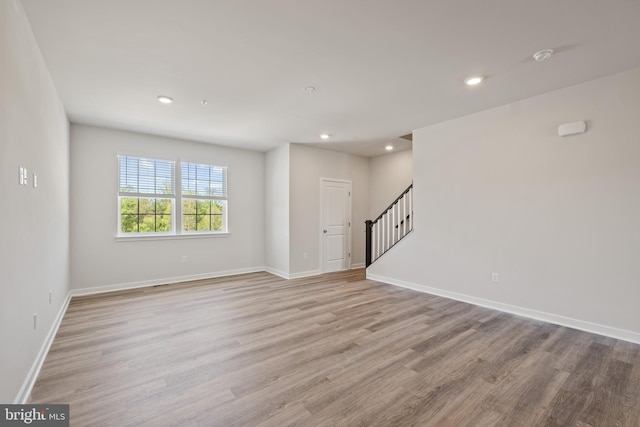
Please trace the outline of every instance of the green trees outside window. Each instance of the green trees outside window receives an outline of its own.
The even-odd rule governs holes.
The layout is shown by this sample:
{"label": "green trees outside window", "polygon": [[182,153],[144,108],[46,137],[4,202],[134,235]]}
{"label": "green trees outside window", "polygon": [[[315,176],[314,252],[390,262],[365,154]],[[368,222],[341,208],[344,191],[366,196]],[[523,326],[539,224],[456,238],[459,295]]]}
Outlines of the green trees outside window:
{"label": "green trees outside window", "polygon": [[175,162],[167,160],[144,158],[120,155],[118,159],[119,175],[119,202],[120,234],[139,233],[173,233],[173,218],[175,194]]}
{"label": "green trees outside window", "polygon": [[141,233],[170,232],[172,229],[172,199],[144,198],[134,198],[122,197],[120,201],[121,232],[126,233]]}
{"label": "green trees outside window", "polygon": [[181,166],[181,176],[182,202],[181,206],[182,230],[187,233],[200,232],[226,232],[227,196],[227,167],[183,162]]}
{"label": "green trees outside window", "polygon": [[211,200],[183,199],[182,206],[183,231],[223,231],[223,214],[224,212],[223,201]]}
{"label": "green trees outside window", "polygon": [[118,197],[119,235],[134,235],[159,233],[164,234],[227,233],[227,167],[184,162],[118,155],[119,183]]}

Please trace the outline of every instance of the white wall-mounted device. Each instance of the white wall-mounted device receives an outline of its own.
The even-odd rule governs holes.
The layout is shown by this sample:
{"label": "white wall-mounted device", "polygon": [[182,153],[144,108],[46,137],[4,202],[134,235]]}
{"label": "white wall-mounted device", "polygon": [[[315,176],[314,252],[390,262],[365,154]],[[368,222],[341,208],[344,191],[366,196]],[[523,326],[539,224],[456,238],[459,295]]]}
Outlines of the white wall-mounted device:
{"label": "white wall-mounted device", "polygon": [[563,124],[558,127],[558,134],[562,137],[586,132],[586,121],[578,121],[575,122]]}

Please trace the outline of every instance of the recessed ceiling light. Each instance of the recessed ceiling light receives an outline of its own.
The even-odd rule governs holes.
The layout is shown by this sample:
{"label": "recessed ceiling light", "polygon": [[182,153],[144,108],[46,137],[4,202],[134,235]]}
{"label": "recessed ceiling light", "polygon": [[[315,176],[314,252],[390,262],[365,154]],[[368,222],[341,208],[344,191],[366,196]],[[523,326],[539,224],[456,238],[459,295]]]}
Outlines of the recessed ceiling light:
{"label": "recessed ceiling light", "polygon": [[157,97],[158,101],[164,104],[171,104],[173,101],[174,100],[170,97],[162,95],[158,96]]}
{"label": "recessed ceiling light", "polygon": [[202,106],[206,106],[208,103],[209,102],[205,99],[202,99],[200,102]]}
{"label": "recessed ceiling light", "polygon": [[311,86],[307,86],[303,89],[307,92],[313,92],[317,89],[315,87]]}
{"label": "recessed ceiling light", "polygon": [[472,76],[465,79],[465,84],[469,86],[474,86],[479,84],[483,81],[484,77],[482,76]]}
{"label": "recessed ceiling light", "polygon": [[532,55],[535,61],[540,62],[544,61],[550,58],[553,53],[553,49],[547,49],[536,52]]}
{"label": "recessed ceiling light", "polygon": [[392,146],[394,145],[389,145],[385,146],[385,149],[388,151],[392,151],[394,147]]}
{"label": "recessed ceiling light", "polygon": [[328,134],[321,134],[320,137],[321,139],[325,140],[330,138],[330,135]]}

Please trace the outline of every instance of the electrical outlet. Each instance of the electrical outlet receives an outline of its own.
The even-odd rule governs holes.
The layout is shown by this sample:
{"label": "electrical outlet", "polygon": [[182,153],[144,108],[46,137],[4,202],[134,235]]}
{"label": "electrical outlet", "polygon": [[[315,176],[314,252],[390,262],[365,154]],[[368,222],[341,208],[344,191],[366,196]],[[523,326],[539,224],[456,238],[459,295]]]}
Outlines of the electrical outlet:
{"label": "electrical outlet", "polygon": [[35,331],[37,328],[37,315],[38,317],[37,313],[34,313],[33,320],[33,327]]}
{"label": "electrical outlet", "polygon": [[494,283],[498,283],[499,281],[499,274],[496,272],[492,272],[491,275],[491,282]]}
{"label": "electrical outlet", "polygon": [[32,178],[32,180],[33,188],[37,188],[37,177],[36,173],[33,173]]}
{"label": "electrical outlet", "polygon": [[181,258],[181,262],[183,263],[187,263],[188,261],[188,260],[187,256],[182,256]]}
{"label": "electrical outlet", "polygon": [[303,259],[308,259],[308,254],[309,253],[305,252],[303,254]]}
{"label": "electrical outlet", "polygon": [[53,291],[49,290],[49,304],[52,304],[52,292]]}
{"label": "electrical outlet", "polygon": [[24,185],[24,168],[21,166],[19,166],[19,185]]}

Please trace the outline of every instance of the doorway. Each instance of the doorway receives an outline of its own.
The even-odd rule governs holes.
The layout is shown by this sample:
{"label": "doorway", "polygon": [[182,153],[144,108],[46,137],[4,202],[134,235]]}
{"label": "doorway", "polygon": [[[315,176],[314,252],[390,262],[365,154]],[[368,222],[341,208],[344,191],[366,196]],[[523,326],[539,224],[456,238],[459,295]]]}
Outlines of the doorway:
{"label": "doorway", "polygon": [[351,181],[321,178],[321,222],[320,226],[321,240],[321,265],[323,273],[350,269],[351,263]]}

